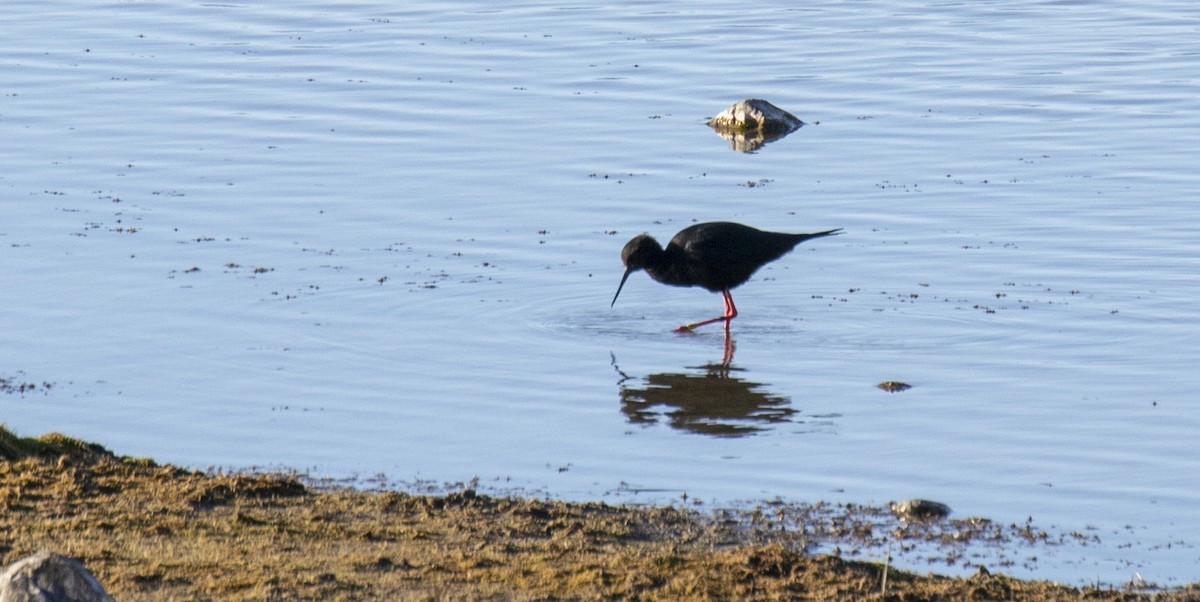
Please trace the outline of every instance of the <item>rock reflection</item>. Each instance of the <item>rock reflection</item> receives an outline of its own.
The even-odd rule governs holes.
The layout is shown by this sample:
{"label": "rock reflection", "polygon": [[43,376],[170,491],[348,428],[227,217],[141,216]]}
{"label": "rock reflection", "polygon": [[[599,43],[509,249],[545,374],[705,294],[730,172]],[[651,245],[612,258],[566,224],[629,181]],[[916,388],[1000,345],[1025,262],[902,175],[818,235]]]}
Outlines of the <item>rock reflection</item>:
{"label": "rock reflection", "polygon": [[[741,437],[765,430],[768,425],[789,422],[798,411],[790,407],[790,399],[761,390],[764,385],[738,378],[732,374],[744,370],[725,364],[710,364],[689,369],[685,372],[652,374],[632,386],[626,382],[637,380],[616,369],[623,376],[620,385],[621,410],[632,424],[654,424],[665,414],[670,427],[698,434],[722,437]],[[616,368],[615,355],[612,362]]]}
{"label": "rock reflection", "polygon": [[783,138],[795,130],[780,131],[769,133],[760,130],[750,131],[738,131],[713,127],[714,131],[728,142],[732,150],[744,153],[752,153],[760,149],[767,144]]}

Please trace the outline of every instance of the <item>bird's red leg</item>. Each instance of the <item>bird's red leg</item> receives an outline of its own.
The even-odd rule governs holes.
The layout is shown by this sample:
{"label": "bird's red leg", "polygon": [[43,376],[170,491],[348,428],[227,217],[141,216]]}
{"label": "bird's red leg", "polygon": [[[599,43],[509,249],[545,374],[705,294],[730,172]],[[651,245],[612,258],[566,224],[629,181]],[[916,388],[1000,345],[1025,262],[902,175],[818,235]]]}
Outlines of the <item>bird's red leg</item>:
{"label": "bird's red leg", "polygon": [[738,315],[737,310],[728,289],[723,289],[723,295],[725,308],[724,315],[710,319],[680,326],[674,329],[677,332],[688,332],[698,327],[713,323],[720,321],[724,321],[727,329],[730,321]]}

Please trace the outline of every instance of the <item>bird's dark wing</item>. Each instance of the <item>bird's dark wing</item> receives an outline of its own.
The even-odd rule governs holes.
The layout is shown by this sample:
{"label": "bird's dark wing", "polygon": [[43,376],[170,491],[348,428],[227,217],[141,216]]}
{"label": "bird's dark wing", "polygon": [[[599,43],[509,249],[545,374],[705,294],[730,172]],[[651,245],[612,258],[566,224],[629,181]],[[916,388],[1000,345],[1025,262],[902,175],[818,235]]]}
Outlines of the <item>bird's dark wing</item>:
{"label": "bird's dark wing", "polygon": [[685,229],[670,241],[681,250],[694,280],[710,290],[719,290],[736,286],[748,279],[759,267],[787,252],[794,244],[784,235],[763,231],[744,225],[727,222],[702,223]]}
{"label": "bird's dark wing", "polygon": [[759,265],[777,258],[791,249],[795,244],[790,235],[764,231],[740,224],[728,222],[711,222],[697,225],[681,231],[672,241],[681,246],[689,257],[706,265],[727,264],[752,264]]}

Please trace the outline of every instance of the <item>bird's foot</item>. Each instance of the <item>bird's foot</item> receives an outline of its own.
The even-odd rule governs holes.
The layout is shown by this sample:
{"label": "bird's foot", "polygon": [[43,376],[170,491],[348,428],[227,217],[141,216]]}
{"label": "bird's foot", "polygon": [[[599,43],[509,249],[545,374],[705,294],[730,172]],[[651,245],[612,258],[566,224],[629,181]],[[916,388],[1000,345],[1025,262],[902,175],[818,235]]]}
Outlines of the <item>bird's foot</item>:
{"label": "bird's foot", "polygon": [[723,321],[727,329],[729,322],[732,318],[727,316],[723,316],[714,318],[680,326],[675,328],[673,332],[692,332],[698,327]]}

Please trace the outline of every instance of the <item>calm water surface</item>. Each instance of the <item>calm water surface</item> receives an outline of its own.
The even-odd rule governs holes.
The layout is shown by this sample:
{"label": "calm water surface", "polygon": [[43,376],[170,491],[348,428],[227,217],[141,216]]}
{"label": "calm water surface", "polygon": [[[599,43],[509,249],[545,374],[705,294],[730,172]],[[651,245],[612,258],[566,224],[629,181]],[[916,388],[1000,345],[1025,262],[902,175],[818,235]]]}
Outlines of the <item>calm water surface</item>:
{"label": "calm water surface", "polygon": [[[8,2],[0,42],[0,204],[0,378],[40,384],[33,392],[0,394],[0,419],[22,434],[63,431],[129,454],[192,466],[276,466],[397,483],[478,479],[484,488],[543,492],[561,498],[724,505],[767,499],[869,503],[919,496],[949,503],[957,513],[1097,535],[1101,543],[1032,550],[1008,572],[1078,582],[1124,583],[1135,574],[1166,586],[1200,575],[1200,473],[1198,197],[1200,15],[1189,2],[1103,3],[766,3],[755,9],[724,2],[643,5],[429,3],[398,9],[351,3]],[[624,241],[643,231],[665,240],[690,223],[719,218],[790,232],[845,227],[846,235],[808,242],[737,290],[730,366],[720,328],[677,336],[670,327],[720,313],[720,298],[702,290],[666,288],[637,273],[612,309]],[[703,122],[735,100],[765,97],[810,125],[753,153],[735,152]],[[886,379],[914,385],[893,395],[874,387]]]}

